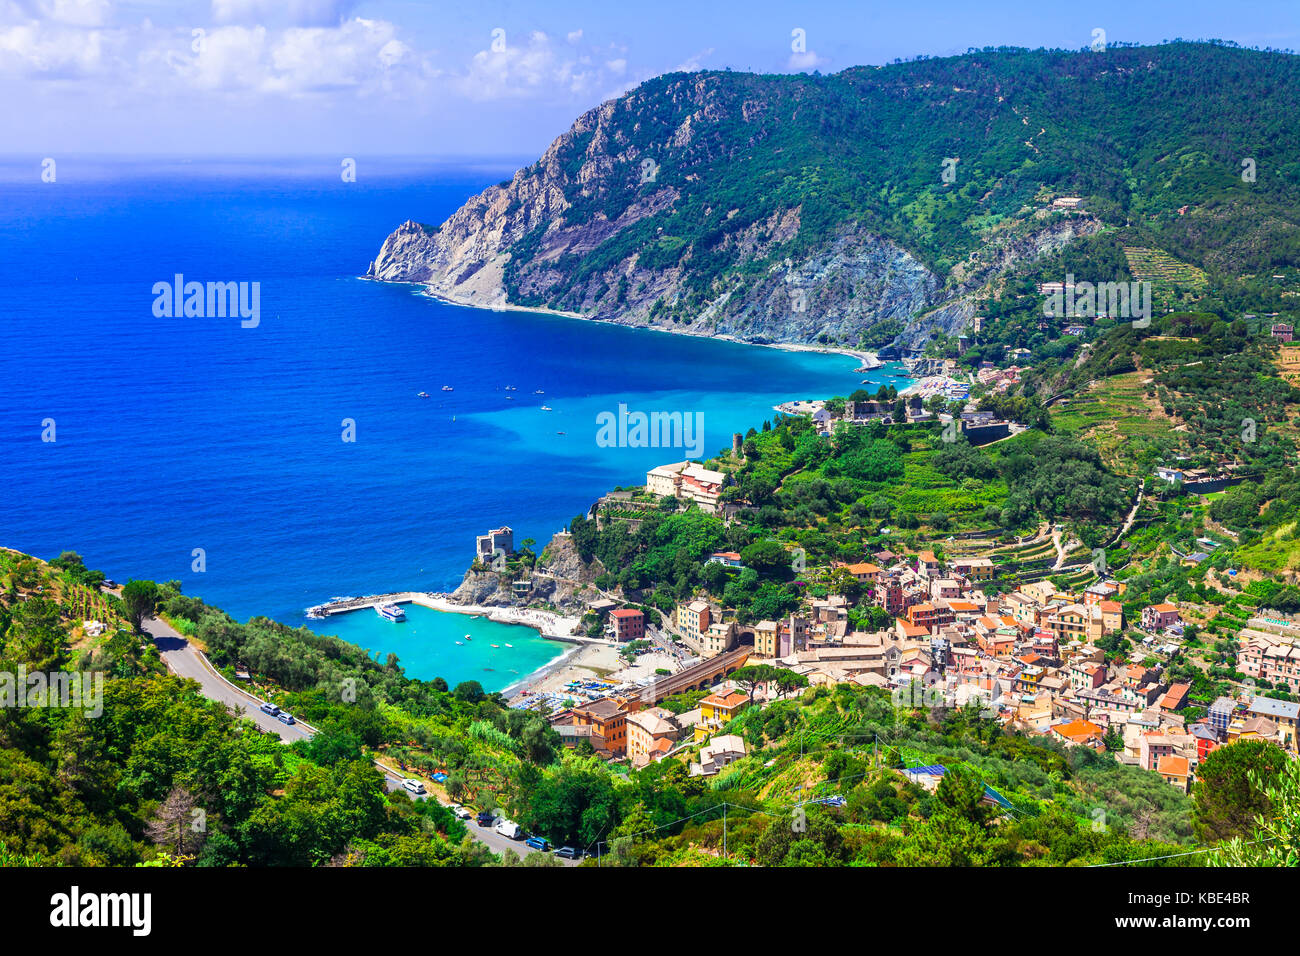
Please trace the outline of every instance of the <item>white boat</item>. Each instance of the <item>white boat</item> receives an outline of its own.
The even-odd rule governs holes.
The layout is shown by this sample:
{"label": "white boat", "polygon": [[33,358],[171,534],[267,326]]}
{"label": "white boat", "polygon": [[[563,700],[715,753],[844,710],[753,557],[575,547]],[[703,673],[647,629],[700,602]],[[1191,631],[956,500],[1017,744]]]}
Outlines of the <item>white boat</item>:
{"label": "white boat", "polygon": [[463,646],[463,643],[465,642],[459,641],[455,641],[455,644],[458,645]]}
{"label": "white boat", "polygon": [[539,395],[544,394],[544,391],[540,389],[536,390],[535,390],[534,394],[538,394]]}
{"label": "white boat", "polygon": [[380,617],[393,622],[405,621],[405,614],[402,608],[398,605],[394,603],[380,605],[376,607],[376,612]]}
{"label": "white boat", "polygon": [[442,386],[442,391],[449,392],[453,391],[453,387],[447,385]]}
{"label": "white boat", "polygon": [[542,407],[541,405],[541,410],[548,411],[554,410],[549,406],[545,405],[543,405]]}
{"label": "white boat", "polygon": [[467,635],[464,635],[465,640],[468,641],[472,640],[471,635],[469,634],[465,634]]}
{"label": "white boat", "polygon": [[510,648],[514,647],[513,646],[512,644],[506,642],[505,647]]}

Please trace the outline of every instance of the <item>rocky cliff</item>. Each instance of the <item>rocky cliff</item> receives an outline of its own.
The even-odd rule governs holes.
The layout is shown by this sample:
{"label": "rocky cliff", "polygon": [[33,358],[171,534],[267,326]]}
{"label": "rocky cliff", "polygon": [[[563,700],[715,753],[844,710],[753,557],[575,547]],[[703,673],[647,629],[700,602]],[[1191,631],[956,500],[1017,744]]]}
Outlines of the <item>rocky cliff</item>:
{"label": "rocky cliff", "polygon": [[512,583],[521,577],[489,570],[467,569],[460,586],[446,597],[453,603],[486,607],[520,607],[540,603],[550,603],[569,613],[579,613],[585,610],[588,602],[600,597],[592,582],[605,570],[597,560],[588,565],[582,561],[568,535],[556,535],[541,554],[530,578],[532,588],[526,595],[514,594]]}
{"label": "rocky cliff", "polygon": [[[936,331],[952,333],[968,326],[978,303],[1011,271],[1100,228],[1107,216],[1122,225],[1135,195],[1151,208],[1177,203],[1189,184],[1169,179],[1158,158],[1198,138],[1216,137],[1224,121],[1208,118],[1218,107],[1174,82],[1189,70],[1187,54],[1173,46],[1109,51],[1105,57],[1049,51],[997,51],[883,68],[856,68],[831,77],[773,76],[712,72],[663,76],[585,113],[532,164],[468,201],[439,226],[406,221],[386,239],[366,275],[377,280],[425,283],[432,294],[467,305],[542,308],[605,321],[758,342],[917,346]],[[1196,48],[1207,69],[1282,68],[1244,51]],[[1050,200],[1068,191],[1085,202],[1054,210]],[[1250,220],[1248,193],[1231,215]],[[1238,116],[1225,92],[1224,115]]]}

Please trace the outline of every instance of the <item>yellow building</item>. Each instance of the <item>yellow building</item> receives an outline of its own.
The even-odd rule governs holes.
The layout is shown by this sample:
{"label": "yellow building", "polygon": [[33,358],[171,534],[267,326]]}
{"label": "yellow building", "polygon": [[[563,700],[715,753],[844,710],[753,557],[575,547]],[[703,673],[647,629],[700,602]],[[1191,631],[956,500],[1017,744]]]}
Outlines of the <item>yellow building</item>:
{"label": "yellow building", "polygon": [[687,603],[679,604],[676,611],[677,625],[680,631],[689,637],[699,640],[707,633],[712,622],[712,616],[710,606],[704,601],[698,600]]}
{"label": "yellow building", "polygon": [[695,740],[701,740],[721,730],[748,705],[748,696],[738,692],[732,692],[726,695],[712,694],[700,701],[700,720],[695,726]]}
{"label": "yellow building", "polygon": [[754,628],[754,653],[756,657],[765,658],[774,658],[778,656],[778,641],[779,627],[776,621],[765,620],[758,623]]}

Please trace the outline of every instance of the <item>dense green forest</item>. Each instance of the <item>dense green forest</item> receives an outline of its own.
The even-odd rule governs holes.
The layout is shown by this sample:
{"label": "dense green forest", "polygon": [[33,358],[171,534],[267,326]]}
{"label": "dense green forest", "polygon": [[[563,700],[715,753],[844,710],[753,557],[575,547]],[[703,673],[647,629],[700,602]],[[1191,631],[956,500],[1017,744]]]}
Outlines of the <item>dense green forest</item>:
{"label": "dense green forest", "polygon": [[[1300,259],[1300,130],[1288,119],[1300,110],[1300,65],[1294,56],[1235,48],[1229,44],[1176,42],[1154,47],[1113,46],[1100,53],[998,48],[877,67],[855,67],[830,76],[755,75],[722,71],[665,75],[646,82],[616,101],[605,150],[653,160],[657,176],[643,183],[640,162],[613,163],[594,176],[577,176],[590,157],[593,133],[574,136],[559,153],[569,223],[616,220],[634,204],[668,188],[676,193],[672,205],[547,266],[563,278],[538,297],[519,283],[547,227],[541,224],[514,246],[505,282],[514,302],[563,308],[579,306],[587,283],[635,253],[642,269],[686,268],[689,291],[684,301],[665,304],[683,315],[743,275],[760,275],[785,258],[799,261],[851,225],[888,237],[914,253],[946,282],[976,271],[982,256],[1027,231],[1074,214],[1046,209],[1044,196],[1076,196],[1104,233],[1044,263],[1046,277],[1060,281],[1067,270],[1096,281],[1118,281],[1130,275],[1121,245],[1160,249],[1221,281],[1223,305],[1264,309],[1282,302],[1266,275]],[[760,245],[775,214],[799,208],[799,229],[753,258],[738,237],[757,225]],[[947,159],[957,160],[949,182],[941,174]],[[692,114],[691,136],[678,134]]]}

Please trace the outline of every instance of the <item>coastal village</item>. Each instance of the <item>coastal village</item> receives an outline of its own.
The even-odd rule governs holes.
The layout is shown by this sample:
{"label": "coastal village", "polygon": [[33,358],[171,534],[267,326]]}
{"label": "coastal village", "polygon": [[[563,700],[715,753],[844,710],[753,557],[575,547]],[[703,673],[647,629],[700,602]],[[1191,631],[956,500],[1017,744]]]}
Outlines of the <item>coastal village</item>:
{"label": "coastal village", "polygon": [[[1199,762],[1217,747],[1240,740],[1267,740],[1296,756],[1300,705],[1243,692],[1216,700],[1203,719],[1185,720],[1189,685],[1163,679],[1161,668],[1132,660],[1108,664],[1100,642],[1131,627],[1140,635],[1140,656],[1168,660],[1180,653],[1184,620],[1175,603],[1145,607],[1140,621],[1127,622],[1119,601],[1124,585],[1103,578],[1075,593],[1063,593],[1044,579],[1000,596],[986,595],[980,585],[995,573],[988,557],[941,561],[930,551],[911,555],[882,552],[841,568],[862,586],[858,600],[884,608],[894,619],[893,627],[870,633],[853,630],[847,621],[852,599],[834,594],[785,619],[740,626],[715,603],[704,599],[681,604],[664,634],[693,651],[673,675],[639,678],[626,671],[612,678],[571,681],[545,698],[552,702],[571,695],[571,705],[549,716],[567,744],[587,741],[598,754],[639,767],[707,741],[691,771],[710,774],[746,753],[743,739],[725,733],[727,722],[746,708],[784,695],[776,678],[759,686],[752,698],[728,676],[745,665],[764,664],[805,677],[809,686],[849,683],[888,689],[900,707],[963,707],[973,705],[1008,728],[1104,752],[1110,734],[1123,740],[1114,758],[1158,773],[1172,786],[1189,791]],[[1254,617],[1248,622],[1238,666],[1251,677],[1293,688],[1300,685],[1300,623]],[[642,641],[646,626],[643,609],[601,607],[616,642]],[[690,712],[674,713],[657,705],[666,697],[688,688],[709,691]],[[740,555],[721,553],[714,560],[737,569]],[[540,698],[525,694],[514,706],[536,707]]]}
{"label": "coastal village", "polygon": [[[1172,787],[1189,793],[1200,762],[1219,746],[1243,740],[1267,741],[1296,757],[1300,730],[1300,704],[1256,694],[1255,681],[1294,692],[1300,688],[1300,621],[1252,616],[1240,632],[1237,670],[1249,677],[1234,696],[1223,696],[1189,720],[1189,683],[1164,676],[1183,650],[1189,614],[1175,602],[1144,606],[1133,620],[1125,619],[1124,584],[1079,562],[1068,565],[1059,527],[1046,526],[1028,544],[1058,549],[1054,569],[1071,575],[1072,587],[1062,590],[1041,571],[985,591],[1001,571],[993,553],[940,556],[931,550],[882,549],[853,562],[801,567],[798,552],[790,557],[801,578],[834,583],[835,589],[782,619],[742,623],[713,595],[702,593],[667,614],[603,595],[587,602],[585,619],[599,618],[603,634],[510,695],[510,706],[543,712],[566,744],[638,768],[669,756],[688,759],[691,774],[710,776],[747,753],[743,738],[726,732],[728,722],[743,711],[786,696],[791,689],[845,683],[885,689],[902,708],[976,708],[1009,730],[1054,738],[1069,747],[1085,747],[1157,773]],[[722,495],[729,477],[692,461],[657,466],[646,474],[644,494],[677,500],[711,514],[727,515]],[[889,624],[871,631],[854,628],[850,612],[873,607]],[[992,427],[1004,435],[1013,425],[976,414],[959,418],[964,430]],[[741,553],[717,551],[708,560],[734,574],[745,570]],[[850,401],[838,420],[852,422],[883,411],[857,408]],[[789,411],[811,415],[821,431],[835,424],[822,408]],[[1109,653],[1120,634],[1132,639],[1132,651],[1123,659]],[[580,632],[578,621],[556,618],[550,633]],[[497,547],[507,527],[478,542],[481,555]],[[909,418],[927,416],[914,395],[907,403]],[[514,582],[515,594],[524,601],[530,585]]]}

